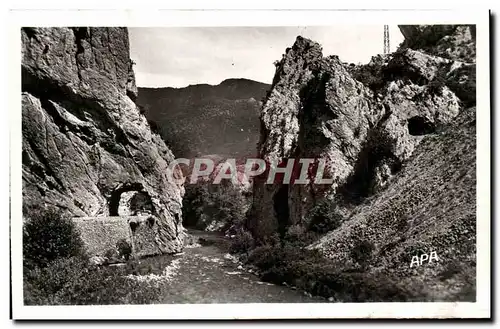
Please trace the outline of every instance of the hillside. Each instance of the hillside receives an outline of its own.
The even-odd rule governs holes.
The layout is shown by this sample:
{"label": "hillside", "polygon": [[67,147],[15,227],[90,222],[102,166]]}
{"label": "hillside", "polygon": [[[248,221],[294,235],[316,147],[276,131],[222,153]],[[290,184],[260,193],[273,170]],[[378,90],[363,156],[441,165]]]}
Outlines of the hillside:
{"label": "hillside", "polygon": [[[300,232],[306,232],[307,238],[319,233],[321,238],[311,243],[306,250],[319,252],[322,258],[293,257],[276,261],[287,265],[267,269],[267,276],[276,280],[288,280],[314,292],[335,294],[335,299],[356,301],[437,300],[475,300],[476,151],[475,132],[475,30],[470,26],[416,26],[399,26],[406,40],[395,53],[375,56],[369,64],[359,66],[343,64],[337,56],[323,57],[321,45],[300,36],[279,62],[273,85],[263,105],[259,154],[265,161],[282,161],[303,158],[324,159],[326,163],[324,175],[332,180],[332,184],[320,185],[312,183],[305,185],[265,184],[265,177],[254,181],[252,212],[247,225],[255,240],[264,242],[277,236],[285,243]],[[433,251],[439,259],[433,263],[411,264],[415,257],[429,256]],[[281,248],[269,253],[290,255],[290,249]]]}
{"label": "hillside", "polygon": [[269,85],[246,79],[228,79],[215,86],[205,84],[193,85],[183,88],[139,88],[137,103],[142,109],[149,121],[155,125],[162,136],[177,157],[192,157],[211,154],[234,157],[242,157],[254,155],[259,134],[259,111]]}

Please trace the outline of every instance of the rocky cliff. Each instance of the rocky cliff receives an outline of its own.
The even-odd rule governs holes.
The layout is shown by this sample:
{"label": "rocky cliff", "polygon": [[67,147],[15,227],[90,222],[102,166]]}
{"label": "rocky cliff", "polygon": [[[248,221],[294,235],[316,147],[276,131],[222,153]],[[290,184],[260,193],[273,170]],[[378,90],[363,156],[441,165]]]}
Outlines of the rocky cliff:
{"label": "rocky cliff", "polygon": [[475,25],[401,25],[400,30],[405,39],[401,47],[406,48],[410,48],[430,53],[430,54],[455,60],[467,61],[471,61],[475,62],[476,46],[475,48],[476,32]]}
{"label": "rocky cliff", "polygon": [[[264,184],[263,180],[255,180],[253,208],[249,224],[254,236],[261,239],[274,233],[285,234],[287,228],[299,226],[310,229],[315,209],[320,203],[328,203],[336,223],[326,235],[309,248],[319,250],[342,271],[358,271],[378,277],[382,276],[387,283],[411,287],[417,300],[430,299],[455,300],[464,296],[474,299],[475,251],[475,55],[474,32],[471,26],[400,26],[406,40],[396,53],[375,56],[369,64],[358,66],[342,63],[337,56],[322,57],[321,45],[300,36],[278,64],[272,87],[262,108],[259,153],[267,161],[305,158],[326,159],[325,176],[332,179],[333,183],[324,185]],[[432,266],[410,267],[412,257],[435,251],[441,260]]]}
{"label": "rocky cliff", "polygon": [[[179,251],[182,247],[181,202],[184,188],[169,182],[166,177],[168,165],[174,157],[159,135],[152,132],[145,117],[141,113],[134,102],[137,96],[137,90],[129,52],[129,42],[127,28],[112,28],[77,27],[73,28],[23,28],[21,32],[22,38],[22,72],[23,200],[24,212],[27,217],[31,209],[40,206],[56,207],[75,216],[110,216],[152,213],[158,220],[157,245],[162,252]],[[123,204],[137,194],[144,202],[124,212]]]}

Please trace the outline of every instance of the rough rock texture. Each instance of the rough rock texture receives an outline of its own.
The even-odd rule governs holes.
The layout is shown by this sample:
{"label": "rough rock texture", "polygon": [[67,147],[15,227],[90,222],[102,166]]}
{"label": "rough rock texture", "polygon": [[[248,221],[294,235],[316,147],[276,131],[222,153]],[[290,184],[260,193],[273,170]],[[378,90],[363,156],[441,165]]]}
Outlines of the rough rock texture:
{"label": "rough rock texture", "polygon": [[[276,163],[289,158],[327,158],[326,176],[333,178],[334,182],[330,188],[335,189],[348,177],[368,132],[367,128],[372,125],[378,113],[374,111],[375,107],[370,105],[370,90],[352,78],[337,57],[322,58],[321,45],[299,36],[293,47],[288,49],[286,54],[278,66],[273,85],[262,111],[261,118],[261,139],[259,147],[260,156],[266,161]],[[286,185],[274,184],[264,184],[262,180],[267,178],[263,175],[261,180],[255,179],[254,184],[255,224],[254,231],[258,237],[282,230],[285,225],[301,223],[307,206],[320,196],[325,187],[316,185],[290,187]],[[285,207],[281,206],[288,198],[289,204]]]}
{"label": "rough rock texture", "polygon": [[132,246],[132,237],[130,233],[130,228],[126,219],[119,217],[79,217],[72,220],[82,240],[85,252],[89,257],[91,263],[102,264],[112,261],[106,256],[114,255],[118,259],[120,258],[117,246],[119,242]]}
{"label": "rough rock texture", "polygon": [[[404,49],[382,59],[378,57],[371,63],[363,67],[352,68],[344,64],[335,56],[323,58],[320,45],[312,41],[299,37],[293,47],[288,49],[278,67],[274,82],[261,114],[262,128],[259,149],[261,157],[270,162],[278,162],[291,158],[321,158],[326,160],[325,177],[333,178],[333,184],[325,185],[310,184],[305,186],[294,185],[264,184],[265,176],[255,182],[254,199],[255,209],[253,229],[257,236],[267,235],[276,232],[279,226],[304,223],[306,213],[317,200],[326,196],[341,200],[346,206],[357,203],[383,186],[410,156],[424,135],[435,131],[438,126],[448,123],[459,113],[461,101],[446,84],[446,79],[465,64],[408,49]],[[289,200],[287,209],[281,212],[284,216],[275,216],[281,203],[280,199]]]}
{"label": "rough rock texture", "polygon": [[[407,38],[403,46],[393,54],[375,56],[369,64],[358,66],[343,64],[336,56],[322,57],[320,45],[300,36],[279,62],[271,90],[263,106],[261,117],[260,155],[267,161],[279,163],[291,158],[326,159],[325,176],[334,180],[332,184],[322,185],[312,184],[304,185],[264,184],[265,176],[254,181],[254,200],[249,226],[254,236],[261,239],[275,233],[284,234],[290,225],[309,227],[311,210],[319,201],[330,200],[341,219],[339,226],[312,247],[318,248],[344,271],[354,270],[366,273],[384,272],[389,280],[398,280],[414,288],[416,299],[437,299],[452,300],[465,295],[473,300],[475,259],[475,67],[474,54],[465,50],[475,48],[471,27],[400,27]],[[439,265],[431,268],[409,269],[412,256],[432,251],[442,255]],[[443,48],[444,40],[451,40],[457,45],[451,52]],[[367,254],[370,261],[357,261],[358,254]],[[448,277],[440,281],[440,274]],[[465,56],[454,56],[462,51]]]}
{"label": "rough rock texture", "polygon": [[123,192],[136,191],[146,195],[152,205],[152,212],[158,221],[158,247],[164,252],[174,252],[182,249],[181,202],[184,189],[167,181],[167,167],[173,156],[158,134],[152,133],[145,117],[141,115],[134,102],[137,92],[129,52],[128,34],[126,28],[22,28],[22,60],[23,204],[26,217],[31,208],[41,205],[58,207],[74,216],[117,216]]}
{"label": "rough rock texture", "polygon": [[72,219],[80,233],[87,255],[90,257],[102,259],[106,262],[113,262],[112,258],[119,260],[123,260],[123,243],[127,243],[130,248],[129,257],[141,257],[162,254],[157,241],[156,243],[158,226],[153,216],[134,216],[104,217],[100,217],[80,217]]}
{"label": "rough rock texture", "polygon": [[399,28],[405,39],[401,47],[425,51],[431,54],[456,60],[475,62],[475,50],[476,30],[475,25],[400,25]]}
{"label": "rough rock texture", "polygon": [[[387,278],[387,284],[394,284],[410,292],[410,297],[428,301],[475,300],[476,228],[476,146],[475,109],[470,109],[460,115],[456,122],[439,133],[425,138],[388,187],[375,197],[368,200],[357,207],[346,222],[337,229],[329,233],[309,248],[317,248],[341,268]],[[436,252],[439,260],[410,267],[413,257]]]}

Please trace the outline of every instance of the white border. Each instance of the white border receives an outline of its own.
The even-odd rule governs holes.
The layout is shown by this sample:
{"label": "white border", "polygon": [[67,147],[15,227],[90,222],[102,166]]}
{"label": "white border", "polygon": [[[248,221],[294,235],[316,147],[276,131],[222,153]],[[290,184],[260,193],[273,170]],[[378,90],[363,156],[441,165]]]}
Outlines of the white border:
{"label": "white border", "polygon": [[[468,9],[459,11],[354,11],[261,11],[191,11],[187,10],[181,11],[133,11],[129,10],[109,11],[71,11],[67,10],[49,11],[14,11],[9,14],[9,114],[11,133],[11,176],[12,278],[13,319],[209,319],[302,318],[390,318],[394,317],[413,318],[475,318],[490,317],[490,115],[489,92],[489,18],[487,10],[477,11]],[[276,26],[333,25],[337,24],[477,24],[477,173],[477,210],[477,303],[393,303],[360,303],[356,304],[340,303],[310,304],[203,304],[88,306],[23,306],[22,285],[21,151],[20,66],[20,26],[244,26]]]}

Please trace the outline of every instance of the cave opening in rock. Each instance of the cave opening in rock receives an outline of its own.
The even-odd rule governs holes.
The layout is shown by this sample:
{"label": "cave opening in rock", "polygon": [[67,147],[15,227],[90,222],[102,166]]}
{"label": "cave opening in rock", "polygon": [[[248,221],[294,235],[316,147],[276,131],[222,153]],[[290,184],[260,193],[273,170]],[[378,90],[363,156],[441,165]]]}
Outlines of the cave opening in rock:
{"label": "cave opening in rock", "polygon": [[285,235],[287,226],[289,225],[289,219],[288,190],[288,185],[282,185],[274,196],[273,199],[273,204],[278,226],[278,232],[282,237]]}
{"label": "cave opening in rock", "polygon": [[408,120],[408,130],[410,135],[417,136],[418,136],[435,133],[436,129],[435,124],[428,119],[428,118],[420,116],[415,116],[409,119]]}
{"label": "cave opening in rock", "polygon": [[109,199],[109,210],[110,216],[134,216],[150,214],[154,214],[154,209],[151,198],[148,193],[142,190],[142,185],[137,183],[138,184],[129,184],[121,187],[113,191]]}

